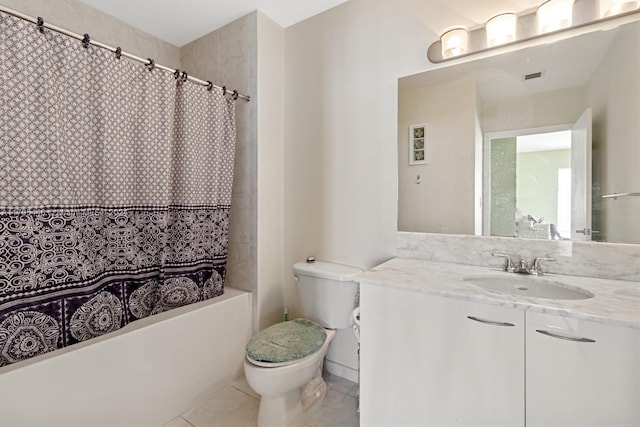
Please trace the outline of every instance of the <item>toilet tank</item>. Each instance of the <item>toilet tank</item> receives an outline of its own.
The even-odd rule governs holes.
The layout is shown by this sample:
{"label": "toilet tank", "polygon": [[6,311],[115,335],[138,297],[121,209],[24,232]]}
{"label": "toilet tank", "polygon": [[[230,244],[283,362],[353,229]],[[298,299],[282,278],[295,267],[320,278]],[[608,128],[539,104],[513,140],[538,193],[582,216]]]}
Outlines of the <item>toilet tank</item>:
{"label": "toilet tank", "polygon": [[327,328],[334,329],[342,329],[351,327],[350,320],[352,312],[356,305],[355,299],[358,285],[354,280],[357,275],[363,272],[361,268],[323,261],[316,261],[312,262],[298,262],[293,267],[294,275],[297,280],[299,297],[302,305],[302,311],[305,318],[315,321]]}

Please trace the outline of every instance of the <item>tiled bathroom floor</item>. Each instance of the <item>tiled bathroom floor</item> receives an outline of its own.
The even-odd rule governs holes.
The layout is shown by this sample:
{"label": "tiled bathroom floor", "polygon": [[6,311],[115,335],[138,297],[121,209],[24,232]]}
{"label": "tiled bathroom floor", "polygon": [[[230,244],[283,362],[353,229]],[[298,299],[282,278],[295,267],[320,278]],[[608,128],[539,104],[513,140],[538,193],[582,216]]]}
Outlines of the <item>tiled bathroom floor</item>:
{"label": "tiled bathroom floor", "polygon": [[[221,390],[209,401],[203,405],[189,410],[163,427],[255,427],[259,403],[259,396],[255,394],[243,377]],[[325,372],[324,377],[328,387],[328,391],[322,408],[306,423],[304,427],[359,427],[359,417],[357,411],[357,385],[343,378],[329,374]]]}

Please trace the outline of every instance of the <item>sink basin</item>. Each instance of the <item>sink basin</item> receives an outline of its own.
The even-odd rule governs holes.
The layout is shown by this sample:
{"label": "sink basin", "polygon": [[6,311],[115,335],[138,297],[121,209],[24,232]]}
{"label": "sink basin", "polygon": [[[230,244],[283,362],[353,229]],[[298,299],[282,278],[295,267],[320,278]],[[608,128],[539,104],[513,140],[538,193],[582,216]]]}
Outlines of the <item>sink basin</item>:
{"label": "sink basin", "polygon": [[503,275],[487,275],[467,276],[463,277],[463,280],[490,291],[498,292],[508,294],[550,299],[562,299],[566,300],[585,299],[591,298],[595,295],[590,292],[576,287],[571,287],[554,280],[530,275],[522,275],[506,273]]}

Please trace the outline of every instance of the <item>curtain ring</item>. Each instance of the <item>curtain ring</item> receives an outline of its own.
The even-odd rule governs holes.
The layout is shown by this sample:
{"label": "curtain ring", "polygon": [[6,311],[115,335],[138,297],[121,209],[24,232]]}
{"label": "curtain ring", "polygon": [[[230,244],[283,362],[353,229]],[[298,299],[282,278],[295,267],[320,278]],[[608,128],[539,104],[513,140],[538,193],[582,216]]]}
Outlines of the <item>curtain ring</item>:
{"label": "curtain ring", "polygon": [[122,55],[122,49],[121,47],[117,47],[116,51],[115,52],[116,57],[119,61],[121,59]]}
{"label": "curtain ring", "polygon": [[175,79],[179,79],[180,75],[180,70],[178,69],[176,69],[173,74]]}
{"label": "curtain ring", "polygon": [[39,31],[44,34],[44,19],[41,17],[37,17],[37,26]]}
{"label": "curtain ring", "polygon": [[237,100],[239,95],[238,91],[236,90],[233,91],[233,97],[232,95],[233,100]]}
{"label": "curtain ring", "polygon": [[147,58],[149,62],[146,66],[150,72],[154,70],[155,68],[155,60],[150,58]]}
{"label": "curtain ring", "polygon": [[208,85],[207,86],[207,91],[212,91],[213,87],[213,83],[211,81],[207,81]]}
{"label": "curtain ring", "polygon": [[89,46],[91,40],[89,34],[87,33],[85,33],[83,38],[82,40],[82,44],[85,49],[87,49]]}
{"label": "curtain ring", "polygon": [[181,76],[181,80],[182,82],[186,82],[188,79],[188,75],[186,71],[183,71]]}
{"label": "curtain ring", "polygon": [[226,86],[223,86],[222,88],[223,96],[226,96],[227,92],[227,90]]}

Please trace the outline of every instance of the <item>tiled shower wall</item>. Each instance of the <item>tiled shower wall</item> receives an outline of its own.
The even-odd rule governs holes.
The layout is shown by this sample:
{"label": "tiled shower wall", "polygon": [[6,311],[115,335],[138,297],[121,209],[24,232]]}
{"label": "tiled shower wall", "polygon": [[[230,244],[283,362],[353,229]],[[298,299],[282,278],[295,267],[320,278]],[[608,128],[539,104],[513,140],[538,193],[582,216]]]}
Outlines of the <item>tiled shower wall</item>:
{"label": "tiled shower wall", "polygon": [[[254,12],[228,24],[186,45],[181,48],[181,66],[191,74],[220,85],[224,84],[230,90],[235,90],[252,96],[252,102],[238,101],[236,105],[237,135],[229,251],[227,270],[227,285],[246,291],[256,291],[257,282],[257,103],[255,99],[257,79],[257,20]],[[257,304],[257,298],[253,298],[253,304]]]}

